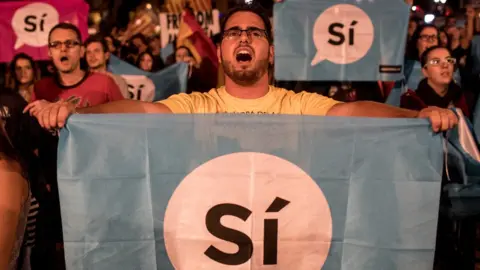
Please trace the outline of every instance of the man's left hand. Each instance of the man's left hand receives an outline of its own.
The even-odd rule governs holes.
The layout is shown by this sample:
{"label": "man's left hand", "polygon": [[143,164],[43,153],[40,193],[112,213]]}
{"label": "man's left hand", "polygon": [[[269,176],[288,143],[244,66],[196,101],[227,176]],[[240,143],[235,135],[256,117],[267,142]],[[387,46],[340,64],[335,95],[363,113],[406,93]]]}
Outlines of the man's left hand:
{"label": "man's left hand", "polygon": [[428,107],[420,111],[417,117],[420,118],[427,118],[430,120],[432,128],[434,132],[439,132],[448,130],[454,127],[458,124],[458,118],[456,114],[451,110],[431,106],[433,107]]}

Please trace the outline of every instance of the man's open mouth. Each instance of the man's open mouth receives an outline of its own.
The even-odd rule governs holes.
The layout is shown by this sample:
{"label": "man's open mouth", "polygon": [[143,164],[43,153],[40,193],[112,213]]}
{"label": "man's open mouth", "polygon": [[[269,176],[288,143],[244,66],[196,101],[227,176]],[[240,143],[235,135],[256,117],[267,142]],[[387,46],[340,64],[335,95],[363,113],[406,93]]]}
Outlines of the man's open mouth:
{"label": "man's open mouth", "polygon": [[451,76],[450,72],[446,71],[442,72],[441,71],[441,76],[448,77],[446,76]]}
{"label": "man's open mouth", "polygon": [[68,61],[68,57],[64,56],[63,55],[60,59],[60,60],[62,63]]}
{"label": "man's open mouth", "polygon": [[252,61],[253,57],[252,54],[253,54],[250,50],[246,49],[241,49],[236,52],[236,60],[239,62],[248,62]]}

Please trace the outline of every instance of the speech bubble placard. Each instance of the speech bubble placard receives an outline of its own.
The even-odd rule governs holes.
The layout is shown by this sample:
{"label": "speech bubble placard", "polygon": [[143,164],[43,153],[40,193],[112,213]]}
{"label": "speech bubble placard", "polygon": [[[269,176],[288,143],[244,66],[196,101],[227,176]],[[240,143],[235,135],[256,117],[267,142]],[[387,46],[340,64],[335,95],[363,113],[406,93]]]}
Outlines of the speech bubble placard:
{"label": "speech bubble placard", "polygon": [[403,76],[403,66],[410,7],[401,0],[377,0],[373,1],[345,0],[341,1],[335,0],[294,0],[275,4],[274,13],[275,79],[281,81],[393,81],[400,80]]}
{"label": "speech bubble placard", "polygon": [[130,98],[136,100],[146,101],[151,102],[154,100],[155,92],[155,86],[151,79],[146,76],[142,75],[122,75],[128,85],[128,90],[131,96]]}
{"label": "speech bubble placard", "polygon": [[[291,269],[292,265],[307,258],[310,262],[301,266],[303,270],[320,270],[327,259],[332,239],[332,215],[325,195],[312,178],[298,166],[284,159],[269,154],[250,152],[241,152],[218,157],[203,164],[187,175],[170,198],[164,217],[164,235],[166,250],[175,269],[198,269],[219,270],[242,269]],[[228,168],[235,177],[227,177],[220,168]],[[201,264],[202,268],[194,267]]]}
{"label": "speech bubble placard", "polygon": [[370,18],[363,10],[353,5],[345,4],[340,4],[331,7],[324,11],[316,20],[313,31],[313,39],[317,52],[311,63],[312,67],[325,59],[337,64],[349,64],[357,61],[366,55],[373,43],[374,37],[374,27]]}
{"label": "speech bubble placard", "polygon": [[42,47],[48,44],[48,34],[51,28],[59,23],[59,13],[54,7],[46,3],[32,3],[19,8],[15,13],[12,19],[11,24],[17,38],[13,49],[17,49],[26,44],[33,47]]}

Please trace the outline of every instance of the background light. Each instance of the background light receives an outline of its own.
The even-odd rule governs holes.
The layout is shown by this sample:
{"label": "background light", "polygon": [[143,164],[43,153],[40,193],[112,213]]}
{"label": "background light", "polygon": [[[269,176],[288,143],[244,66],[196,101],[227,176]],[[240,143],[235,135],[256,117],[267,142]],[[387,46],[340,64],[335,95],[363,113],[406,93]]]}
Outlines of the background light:
{"label": "background light", "polygon": [[147,9],[152,9],[152,5],[149,3],[147,3],[146,6]]}
{"label": "background light", "polygon": [[434,21],[435,17],[433,14],[426,14],[424,18],[425,23],[430,23]]}
{"label": "background light", "polygon": [[444,4],[448,1],[446,0],[440,0],[441,3]]}
{"label": "background light", "polygon": [[416,11],[417,9],[417,7],[416,6],[412,6],[411,10],[412,8],[412,11]]}

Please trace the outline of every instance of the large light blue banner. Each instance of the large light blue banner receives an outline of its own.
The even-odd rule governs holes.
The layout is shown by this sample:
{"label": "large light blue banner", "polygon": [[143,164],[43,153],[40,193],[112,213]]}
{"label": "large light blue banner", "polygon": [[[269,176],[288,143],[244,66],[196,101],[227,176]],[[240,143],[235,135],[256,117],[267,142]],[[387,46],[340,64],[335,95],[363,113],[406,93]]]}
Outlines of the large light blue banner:
{"label": "large light blue banner", "polygon": [[274,6],[275,76],[276,80],[337,81],[394,81],[403,78],[402,68],[404,59],[409,13],[409,6],[402,0],[368,0],[363,1],[353,0],[288,0]]}
{"label": "large light blue banner", "polygon": [[185,93],[187,89],[188,69],[188,65],[184,63],[178,63],[171,66],[167,67],[160,71],[152,73],[144,71],[112,55],[109,64],[109,69],[112,73],[120,75],[126,80],[131,97],[133,99],[145,101],[156,101],[165,99],[174,94]]}
{"label": "large light blue banner", "polygon": [[285,116],[207,115],[74,115],[61,132],[58,162],[58,173],[67,269],[111,270],[126,269],[146,270],[191,269],[219,270],[240,269],[339,270],[431,269],[434,254],[442,165],[441,137],[433,135],[426,120],[341,118]]}

